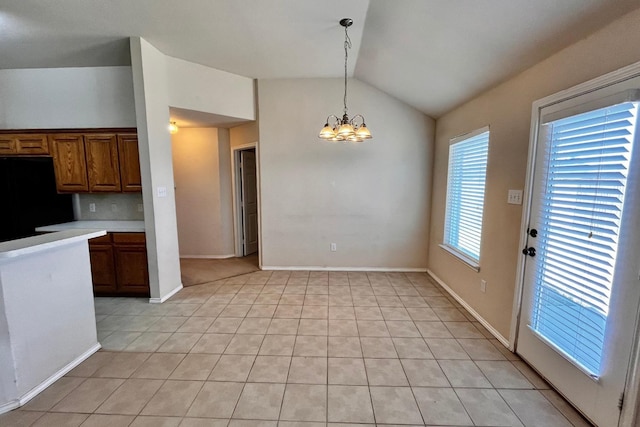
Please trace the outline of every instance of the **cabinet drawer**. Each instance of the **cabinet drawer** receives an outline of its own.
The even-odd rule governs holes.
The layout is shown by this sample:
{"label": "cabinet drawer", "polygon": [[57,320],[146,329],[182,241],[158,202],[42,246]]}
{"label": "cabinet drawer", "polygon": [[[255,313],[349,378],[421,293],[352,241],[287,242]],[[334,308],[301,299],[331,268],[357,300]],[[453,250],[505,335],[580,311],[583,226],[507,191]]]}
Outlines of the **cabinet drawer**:
{"label": "cabinet drawer", "polygon": [[20,135],[16,135],[16,148],[17,154],[40,155],[45,155],[49,154],[48,139],[46,134],[22,134]]}
{"label": "cabinet drawer", "polygon": [[117,244],[140,244],[144,245],[146,242],[145,233],[137,233],[134,232],[130,233],[112,233],[113,238],[113,242]]}
{"label": "cabinet drawer", "polygon": [[0,155],[12,155],[16,154],[16,145],[15,138],[11,135],[0,135]]}
{"label": "cabinet drawer", "polygon": [[111,242],[111,235],[112,234],[108,233],[104,236],[102,236],[91,239],[89,239],[89,243],[90,245],[97,244],[110,244]]}

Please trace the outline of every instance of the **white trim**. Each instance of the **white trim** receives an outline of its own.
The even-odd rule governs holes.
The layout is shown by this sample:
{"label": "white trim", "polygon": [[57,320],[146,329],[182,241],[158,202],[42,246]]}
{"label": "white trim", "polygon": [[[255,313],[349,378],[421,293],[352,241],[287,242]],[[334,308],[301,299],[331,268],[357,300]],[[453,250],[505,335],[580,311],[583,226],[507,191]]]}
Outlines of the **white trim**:
{"label": "white trim", "polygon": [[[538,137],[538,127],[542,108],[565,101],[632,78],[640,76],[640,61],[630,65],[538,100],[534,101],[532,105],[530,136],[525,188],[523,192],[523,201],[520,240],[519,248],[525,248],[527,241],[527,231],[530,219],[531,201],[531,195],[533,188],[533,175],[535,168],[535,156]],[[509,340],[517,349],[517,341],[522,305],[523,282],[524,278],[525,257],[519,257],[517,267],[515,289]],[[636,361],[640,363],[640,353]]]}
{"label": "white trim", "polygon": [[427,268],[427,273],[461,305],[480,323],[499,341],[507,348],[512,351],[514,351],[509,341],[501,334],[486,320],[476,311],[461,297],[454,291],[443,281],[430,270]]}
{"label": "white trim", "polygon": [[11,411],[20,407],[19,401],[16,399],[1,405],[0,406],[0,414],[3,414]]}
{"label": "white trim", "polygon": [[[528,160],[523,205],[519,248],[525,247],[527,240],[527,231],[530,219],[531,197],[533,186],[533,172],[535,168],[535,156],[538,137],[538,130],[541,112],[542,108],[622,82],[640,76],[640,61],[630,65],[538,100],[534,101],[532,105]],[[626,396],[619,421],[619,426],[636,426],[640,415],[640,342],[637,332],[631,353],[625,389]],[[510,340],[514,345],[514,352],[517,347],[518,332],[522,307],[522,300],[524,276],[524,257],[519,257],[517,268],[511,324]],[[636,331],[640,330],[640,316],[636,320]]]}
{"label": "white trim", "polygon": [[479,129],[474,130],[470,132],[456,136],[450,139],[449,144],[449,145],[453,145],[463,140],[465,140],[476,136],[486,132],[490,132],[490,127],[491,126],[487,125]]}
{"label": "white trim", "polygon": [[236,254],[234,252],[233,254],[217,255],[181,255],[180,258],[189,259],[224,259],[235,258]]}
{"label": "white trim", "polygon": [[258,219],[258,248],[259,266],[261,262],[262,247],[261,224],[261,214],[260,167],[258,141],[232,147],[231,152],[232,191],[233,226],[235,258],[244,256],[242,248],[242,242],[241,233],[239,228],[241,223],[240,212],[240,195],[241,189],[238,183],[237,177],[239,173],[239,152],[245,150],[254,148],[256,157],[256,183]]}
{"label": "white trim", "polygon": [[149,303],[154,304],[164,303],[166,301],[182,289],[183,289],[183,285],[181,282],[177,287],[164,296],[160,298],[151,298],[149,299]]}
{"label": "white trim", "polygon": [[24,405],[27,403],[55,382],[87,359],[101,348],[101,344],[97,343],[93,345],[86,351],[35,387],[17,399],[0,406],[0,414],[5,413]]}
{"label": "white trim", "polygon": [[261,266],[261,270],[276,271],[304,271],[308,270],[315,271],[338,271],[369,272],[367,271],[376,272],[427,272],[427,268],[404,268],[382,267],[338,267],[316,266]]}
{"label": "white trim", "polygon": [[468,267],[477,272],[481,271],[480,270],[480,265],[477,261],[466,255],[460,252],[454,248],[444,243],[439,245],[439,247],[462,262]]}

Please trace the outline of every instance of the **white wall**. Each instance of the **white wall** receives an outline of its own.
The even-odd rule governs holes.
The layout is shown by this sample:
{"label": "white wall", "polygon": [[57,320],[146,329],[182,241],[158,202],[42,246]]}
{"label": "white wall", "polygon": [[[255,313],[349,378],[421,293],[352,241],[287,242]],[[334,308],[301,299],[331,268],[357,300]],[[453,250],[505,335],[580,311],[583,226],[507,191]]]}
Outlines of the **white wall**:
{"label": "white wall", "polygon": [[166,56],[166,63],[169,86],[169,102],[171,106],[181,108],[250,120],[255,120],[254,93],[254,84],[252,79],[240,76],[183,60]]}
{"label": "white wall", "polygon": [[[532,102],[536,100],[630,64],[640,60],[640,10],[636,10],[590,36],[554,55],[512,79],[479,96],[471,101],[438,119],[437,124],[429,260],[429,268],[459,295],[504,337],[509,337],[518,257],[521,256],[519,244],[522,211],[521,206],[506,204],[508,189],[523,189],[525,180]],[[449,140],[455,136],[487,125],[491,128],[481,252],[481,271],[477,273],[440,248],[443,238]],[[480,291],[480,279],[487,280],[486,294]]]}
{"label": "white wall", "polygon": [[136,127],[136,122],[131,70],[127,65],[120,67],[99,67],[40,69],[10,69],[0,70],[0,129],[34,129],[120,127]]}
{"label": "white wall", "polygon": [[[130,39],[133,77],[143,194],[151,299],[155,301],[161,301],[181,286],[172,156],[170,135],[168,131],[169,111],[168,81],[164,54],[159,51],[143,39],[134,37]],[[158,197],[158,188],[165,188],[167,197]]]}
{"label": "white wall", "polygon": [[[179,132],[172,136],[174,179],[176,188],[176,207],[180,253],[180,257],[228,257],[233,255],[233,232],[231,216],[227,211],[231,209],[229,140],[224,135],[228,135],[228,130],[212,128],[181,128]],[[222,134],[219,138],[219,130]]]}
{"label": "white wall", "polygon": [[[340,143],[334,144],[318,139],[317,135],[327,116],[341,112],[343,84],[341,79],[284,79],[258,81],[259,123],[259,142],[262,224],[262,264],[266,267],[395,268],[426,268],[430,199],[434,122],[422,113],[364,83],[351,79],[349,87],[349,104],[352,114],[363,113],[374,136],[373,140],[357,145]],[[331,242],[337,243],[337,252],[329,252]]]}

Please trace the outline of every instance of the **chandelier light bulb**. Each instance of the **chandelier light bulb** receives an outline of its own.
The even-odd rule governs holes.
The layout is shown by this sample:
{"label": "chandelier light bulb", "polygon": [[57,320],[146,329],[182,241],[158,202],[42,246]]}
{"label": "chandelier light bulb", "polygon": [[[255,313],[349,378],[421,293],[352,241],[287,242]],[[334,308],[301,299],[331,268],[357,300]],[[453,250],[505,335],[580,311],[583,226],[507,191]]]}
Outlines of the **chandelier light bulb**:
{"label": "chandelier light bulb", "polygon": [[169,125],[169,130],[170,134],[175,134],[177,133],[179,129],[175,121],[171,121]]}

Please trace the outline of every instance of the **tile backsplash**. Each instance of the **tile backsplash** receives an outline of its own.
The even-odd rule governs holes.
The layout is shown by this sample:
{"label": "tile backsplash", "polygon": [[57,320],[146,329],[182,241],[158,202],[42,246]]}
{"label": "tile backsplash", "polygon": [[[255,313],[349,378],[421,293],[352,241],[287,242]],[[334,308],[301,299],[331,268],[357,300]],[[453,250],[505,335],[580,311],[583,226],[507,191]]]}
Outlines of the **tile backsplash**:
{"label": "tile backsplash", "polygon": [[[101,194],[94,193],[90,194],[74,194],[74,212],[76,220],[144,220],[144,214],[141,207],[143,202],[141,193],[109,193]],[[91,211],[91,204],[95,204],[95,212]]]}

